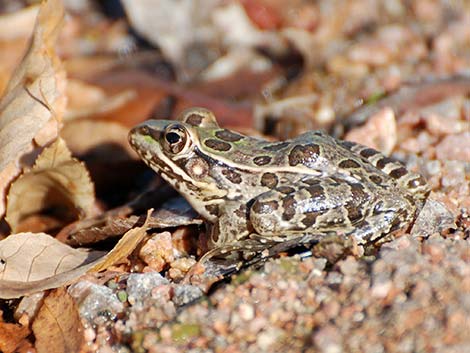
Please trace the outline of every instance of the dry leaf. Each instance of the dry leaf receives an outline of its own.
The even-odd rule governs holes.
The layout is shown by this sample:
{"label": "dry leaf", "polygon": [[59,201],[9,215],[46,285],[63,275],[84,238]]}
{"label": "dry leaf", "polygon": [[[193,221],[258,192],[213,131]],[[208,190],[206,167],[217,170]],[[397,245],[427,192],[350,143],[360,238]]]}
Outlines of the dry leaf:
{"label": "dry leaf", "polygon": [[64,10],[60,0],[50,0],[42,4],[37,19],[31,44],[25,57],[13,75],[0,102],[0,216],[4,215],[5,209],[3,199],[7,188],[13,179],[21,173],[23,167],[33,162],[24,157],[35,155],[31,153],[54,140],[57,136],[61,118],[65,109],[66,100],[65,95],[65,72],[62,67],[59,59],[54,51],[54,47],[64,15]]}
{"label": "dry leaf", "polygon": [[32,321],[37,315],[41,306],[46,295],[46,291],[42,291],[34,294],[25,296],[19,301],[13,314],[14,319],[19,323],[24,317],[28,318],[28,321]]}
{"label": "dry leaf", "polygon": [[33,30],[35,20],[39,9],[39,5],[35,5],[20,10],[13,13],[4,14],[0,16],[0,44],[0,96],[2,95],[11,76],[13,71],[24,55],[28,46],[28,42]]}
{"label": "dry leaf", "polygon": [[74,79],[69,79],[67,85],[67,89],[68,105],[64,120],[70,120],[79,118],[90,117],[109,113],[120,108],[137,97],[136,91],[128,89],[113,95],[109,95],[102,89],[96,86],[84,83],[84,82]]}
{"label": "dry leaf", "polygon": [[0,352],[7,353],[11,353],[16,352],[18,347],[23,340],[31,333],[28,327],[9,323],[0,322]]}
{"label": "dry leaf", "polygon": [[[147,204],[158,204],[160,200],[167,197],[160,192],[146,192],[135,199],[135,203],[105,212],[96,217],[75,222],[63,228],[56,236],[57,239],[71,246],[89,246],[104,240],[119,236],[128,231],[133,227],[140,222],[140,216],[133,215],[136,209],[145,209]],[[200,225],[204,222],[196,213],[192,207],[181,197],[169,200],[159,207],[158,210],[154,211],[150,217],[148,227],[153,228],[163,229],[166,228],[173,228],[190,225]]]}
{"label": "dry leaf", "polygon": [[35,215],[45,209],[51,209],[55,207],[61,211],[61,222],[67,222],[86,216],[90,216],[93,210],[94,202],[94,187],[87,170],[83,163],[73,158],[64,141],[59,138],[39,155],[32,170],[23,175],[10,186],[7,202],[6,219],[13,231],[17,233],[20,223],[28,217]]}
{"label": "dry leaf", "polygon": [[95,260],[101,257],[104,253],[97,251],[90,252],[84,249],[74,249],[58,241],[45,233],[20,233],[11,235],[4,240],[0,241],[0,298],[14,298],[63,285],[79,277],[96,264]]}
{"label": "dry leaf", "polygon": [[17,39],[17,38],[30,36],[35,22],[36,17],[38,13],[39,6],[33,5],[22,9],[13,13],[5,14],[0,16],[0,27],[2,30],[0,33],[0,40],[11,39]]}
{"label": "dry leaf", "polygon": [[130,146],[127,140],[129,129],[121,124],[116,122],[98,120],[80,119],[75,121],[67,122],[61,131],[61,135],[74,155],[82,156],[94,150],[93,156],[100,156],[96,159],[103,163],[113,161],[129,160],[129,156],[133,156],[134,159],[137,159],[135,152]]}
{"label": "dry leaf", "polygon": [[46,298],[33,323],[32,328],[36,339],[35,346],[38,353],[70,353],[79,352],[85,343],[83,331],[83,326],[81,323],[78,310],[74,301],[63,287],[54,291]]}
{"label": "dry leaf", "polygon": [[110,252],[102,258],[100,262],[93,267],[89,272],[98,272],[104,270],[109,267],[120,263],[127,258],[146,235],[146,232],[153,209],[148,210],[146,219],[144,223],[141,227],[137,227],[130,230],[124,234],[124,235]]}
{"label": "dry leaf", "polygon": [[11,235],[4,240],[0,242],[0,298],[6,299],[19,297],[47,289],[56,288],[69,283],[87,272],[96,272],[104,270],[110,266],[120,263],[131,253],[146,234],[151,213],[154,209],[150,209],[144,224],[128,231],[110,252],[106,255],[102,252],[83,249],[74,249],[60,242],[54,238],[44,233],[22,233]]}
{"label": "dry leaf", "polygon": [[91,80],[95,79],[98,75],[109,70],[111,70],[119,66],[122,59],[118,60],[114,54],[96,54],[91,56],[75,56],[69,57],[64,60],[64,65],[67,73],[69,77],[73,77],[82,79],[87,80]]}
{"label": "dry leaf", "polygon": [[185,59],[185,48],[198,38],[201,42],[208,39],[213,39],[216,35],[213,28],[210,24],[210,18],[212,13],[217,5],[218,0],[177,1],[165,0],[124,0],[122,3],[132,27],[142,36],[162,49],[164,55],[173,62],[178,63]]}

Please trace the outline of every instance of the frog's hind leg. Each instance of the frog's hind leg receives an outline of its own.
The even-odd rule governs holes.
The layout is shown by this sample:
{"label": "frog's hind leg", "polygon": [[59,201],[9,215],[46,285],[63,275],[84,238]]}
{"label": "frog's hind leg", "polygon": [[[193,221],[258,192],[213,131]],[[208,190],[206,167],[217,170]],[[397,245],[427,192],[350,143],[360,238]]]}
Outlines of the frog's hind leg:
{"label": "frog's hind leg", "polygon": [[257,234],[271,241],[278,242],[307,233],[314,234],[323,234],[331,231],[347,233],[353,230],[356,222],[364,218],[369,207],[372,196],[369,191],[359,183],[348,180],[339,176],[327,177],[316,180],[310,178],[300,182],[296,188],[288,186],[281,186],[258,196],[256,200],[251,207],[249,216],[251,224]]}
{"label": "frog's hind leg", "polygon": [[368,162],[394,179],[401,188],[413,194],[413,196],[419,203],[423,204],[430,192],[430,189],[424,178],[420,175],[409,171],[402,163],[395,159],[387,156],[380,152],[374,149],[354,142],[346,141],[339,141],[339,144],[344,148],[353,152],[359,156],[364,160]]}
{"label": "frog's hind leg", "polygon": [[260,195],[250,208],[250,222],[259,238],[278,243],[305,235],[309,236],[312,241],[333,233],[347,237],[354,237],[358,244],[375,242],[410,222],[410,217],[414,214],[415,204],[406,197],[402,197],[393,190],[379,188],[372,185],[368,187],[340,176],[322,178],[313,184],[311,179],[307,180],[310,185],[300,186],[296,188],[282,186]]}

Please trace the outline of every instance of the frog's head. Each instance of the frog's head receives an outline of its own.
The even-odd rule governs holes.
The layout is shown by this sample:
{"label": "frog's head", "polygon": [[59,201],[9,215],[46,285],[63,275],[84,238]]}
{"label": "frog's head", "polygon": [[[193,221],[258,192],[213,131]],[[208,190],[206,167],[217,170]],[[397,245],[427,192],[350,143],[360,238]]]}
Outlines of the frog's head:
{"label": "frog's head", "polygon": [[134,149],[146,163],[173,186],[194,205],[195,202],[205,203],[209,198],[213,200],[224,197],[227,192],[219,187],[216,182],[209,174],[213,160],[201,157],[200,139],[204,136],[210,135],[220,129],[212,112],[202,108],[193,108],[182,113],[177,121],[169,120],[149,120],[133,128],[129,134],[129,142]]}

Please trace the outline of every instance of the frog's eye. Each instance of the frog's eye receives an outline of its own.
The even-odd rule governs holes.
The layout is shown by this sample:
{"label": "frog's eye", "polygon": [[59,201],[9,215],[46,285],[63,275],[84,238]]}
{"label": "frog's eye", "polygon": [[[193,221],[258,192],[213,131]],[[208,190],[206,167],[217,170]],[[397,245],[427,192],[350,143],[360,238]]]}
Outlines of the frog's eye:
{"label": "frog's eye", "polygon": [[174,125],[167,128],[163,136],[164,140],[164,146],[166,150],[174,154],[180,153],[186,145],[187,141],[187,134],[185,129],[181,126],[177,125]]}
{"label": "frog's eye", "polygon": [[170,132],[165,135],[166,141],[170,144],[176,144],[181,141],[182,138],[181,135],[175,132]]}

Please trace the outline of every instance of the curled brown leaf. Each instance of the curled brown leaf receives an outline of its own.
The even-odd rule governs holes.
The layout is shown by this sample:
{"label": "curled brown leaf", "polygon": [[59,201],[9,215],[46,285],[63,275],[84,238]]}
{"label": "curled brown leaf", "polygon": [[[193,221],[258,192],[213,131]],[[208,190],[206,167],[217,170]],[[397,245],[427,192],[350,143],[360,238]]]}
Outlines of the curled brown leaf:
{"label": "curled brown leaf", "polygon": [[39,11],[31,43],[27,53],[13,75],[0,102],[0,217],[5,213],[5,206],[3,200],[10,183],[27,167],[32,164],[37,151],[52,141],[57,137],[61,118],[65,109],[66,100],[65,95],[65,72],[57,55],[53,49],[63,20],[64,10],[60,0],[49,0],[42,5]]}
{"label": "curled brown leaf", "polygon": [[17,232],[22,221],[47,209],[55,208],[60,210],[62,223],[67,220],[71,221],[92,214],[94,202],[94,187],[87,170],[83,163],[73,158],[64,141],[59,138],[50,146],[42,151],[31,171],[27,172],[12,184],[9,191],[7,202],[6,219],[13,231]]}
{"label": "curled brown leaf", "polygon": [[51,293],[45,300],[34,321],[32,327],[36,339],[35,346],[38,353],[72,353],[79,352],[85,343],[82,325],[77,307],[73,299],[64,288],[59,288]]}

